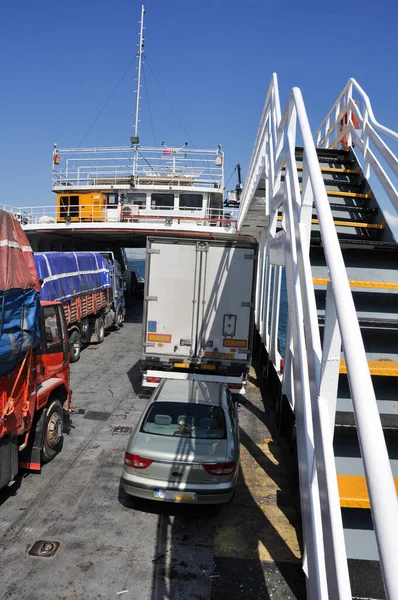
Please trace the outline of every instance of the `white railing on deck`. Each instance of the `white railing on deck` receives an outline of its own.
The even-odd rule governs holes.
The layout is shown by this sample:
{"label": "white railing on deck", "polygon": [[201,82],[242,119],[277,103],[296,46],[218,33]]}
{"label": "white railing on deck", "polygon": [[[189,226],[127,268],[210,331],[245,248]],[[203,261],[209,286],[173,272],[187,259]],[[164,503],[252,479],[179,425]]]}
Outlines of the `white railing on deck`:
{"label": "white railing on deck", "polygon": [[36,225],[71,224],[107,223],[112,224],[147,224],[148,228],[155,228],[159,224],[166,224],[172,228],[173,224],[185,225],[190,229],[203,226],[220,227],[229,233],[236,233],[236,209],[215,209],[211,208],[198,210],[194,207],[183,210],[164,206],[159,206],[151,210],[140,210],[138,206],[126,204],[117,206],[112,209],[97,205],[84,205],[84,211],[76,207],[68,208],[65,214],[54,205],[47,206],[19,207],[0,204],[0,208],[9,212],[23,225]]}
{"label": "white railing on deck", "polygon": [[[282,380],[282,388],[295,410],[304,546],[304,569],[307,575],[307,593],[309,599],[351,599],[351,594],[333,447],[333,438],[341,349],[345,357],[357,427],[386,592],[389,598],[398,598],[398,579],[396,575],[396,558],[398,554],[398,517],[396,492],[368,365],[352,295],[301,92],[297,87],[291,91],[283,116],[280,111],[277,78],[274,74],[266,100],[243,194],[238,225],[240,231],[255,194],[258,181],[263,176],[266,182],[265,209],[270,221],[269,234],[263,234],[260,245],[256,306],[256,323],[270,358]],[[321,343],[309,253],[313,205],[315,205],[330,279],[327,289],[323,345]],[[285,268],[288,298],[288,320],[285,358],[283,362],[278,346],[279,303],[282,268]],[[303,166],[300,183],[295,157],[295,145],[303,145]]]}
{"label": "white railing on deck", "polygon": [[[333,148],[354,146],[356,154],[363,167],[365,177],[369,179],[372,171],[380,183],[387,197],[393,206],[391,211],[394,216],[398,209],[398,194],[397,190],[398,178],[398,159],[396,153],[398,149],[398,133],[380,124],[375,118],[369,98],[355,79],[351,78],[340,94],[336,101],[314,136],[316,147]],[[381,208],[388,222],[394,227],[394,218],[389,220],[390,207],[381,204]],[[391,145],[391,139],[395,144],[395,152]],[[382,136],[389,140],[387,144]],[[397,227],[396,218],[395,227]]]}
{"label": "white railing on deck", "polygon": [[147,147],[134,146],[128,147],[117,147],[61,149],[55,146],[53,153],[53,167],[52,178],[53,188],[57,189],[68,186],[70,188],[83,188],[97,186],[108,187],[121,185],[129,186],[132,182],[135,186],[154,185],[193,186],[203,188],[211,188],[223,190],[224,184],[224,154],[220,147],[215,150],[206,150],[185,148]]}

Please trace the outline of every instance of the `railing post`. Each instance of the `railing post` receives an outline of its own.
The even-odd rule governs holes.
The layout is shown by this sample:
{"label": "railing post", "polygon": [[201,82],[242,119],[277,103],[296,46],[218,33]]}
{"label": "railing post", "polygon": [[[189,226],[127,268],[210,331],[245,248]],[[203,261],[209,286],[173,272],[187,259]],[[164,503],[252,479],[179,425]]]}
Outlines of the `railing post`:
{"label": "railing post", "polygon": [[366,105],[364,105],[363,115],[362,130],[362,135],[364,142],[364,148],[363,152],[364,160],[364,177],[369,180],[370,174],[369,149],[369,143],[368,124],[369,114]]}
{"label": "railing post", "polygon": [[335,116],[335,139],[336,141],[340,132],[339,130],[339,126],[340,126],[338,118],[340,113],[341,105],[341,100],[339,100],[336,105]]}

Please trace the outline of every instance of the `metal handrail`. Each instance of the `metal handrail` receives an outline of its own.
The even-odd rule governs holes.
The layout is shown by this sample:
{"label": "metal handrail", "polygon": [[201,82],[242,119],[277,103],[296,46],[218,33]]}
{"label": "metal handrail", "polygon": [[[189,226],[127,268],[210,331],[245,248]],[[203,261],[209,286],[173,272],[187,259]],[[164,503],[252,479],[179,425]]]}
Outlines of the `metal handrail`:
{"label": "metal handrail", "polygon": [[337,148],[340,144],[344,147],[352,146],[362,154],[362,160],[358,157],[363,166],[365,179],[370,179],[372,169],[376,178],[380,183],[387,197],[392,205],[380,201],[380,207],[387,222],[390,226],[396,239],[398,235],[398,228],[396,228],[395,219],[390,217],[391,209],[395,213],[398,209],[398,193],[397,189],[398,175],[398,158],[391,147],[383,140],[380,134],[384,134],[394,141],[398,141],[398,133],[381,124],[376,120],[369,97],[355,79],[351,77],[320,126],[313,136],[317,147],[332,148]]}
{"label": "metal handrail", "polygon": [[237,223],[235,211],[232,209],[214,208],[198,209],[194,207],[186,207],[182,209],[175,207],[160,206],[155,209],[148,209],[140,210],[138,206],[130,204],[118,205],[112,209],[99,205],[86,205],[83,212],[77,208],[69,210],[69,214],[61,213],[59,208],[54,205],[46,206],[20,207],[0,205],[1,209],[9,211],[23,225],[38,225],[67,224],[108,223],[113,224],[122,223],[126,224],[137,223],[150,223],[154,225],[158,223],[166,223],[172,229],[173,224],[183,223],[197,227],[207,225],[222,227],[230,233],[235,232]]}
{"label": "metal handrail", "polygon": [[[240,231],[255,194],[259,178],[264,176],[266,183],[265,210],[270,222],[268,236],[260,239],[258,292],[256,300],[256,318],[260,333],[282,382],[282,391],[289,399],[295,411],[304,543],[304,566],[307,576],[307,592],[309,598],[351,599],[351,593],[333,448],[333,434],[341,349],[343,347],[378,547],[385,586],[389,598],[398,598],[398,582],[395,563],[398,552],[398,516],[396,492],[361,333],[346,270],[302,96],[298,88],[293,88],[282,117],[277,121],[277,80],[274,74],[268,93],[242,198],[238,227]],[[330,275],[327,291],[323,346],[320,337],[309,253],[313,204],[316,208],[325,256]],[[285,357],[283,363],[278,348],[279,299],[282,267],[285,267],[289,308]],[[303,156],[302,183],[298,177],[295,150],[298,138],[303,142]]]}
{"label": "metal handrail", "polygon": [[128,147],[84,148],[62,149],[54,145],[52,160],[53,189],[63,186],[70,188],[82,186],[129,184],[150,180],[150,184],[161,185],[173,180],[174,185],[182,186],[186,184],[194,187],[208,187],[222,190],[224,185],[224,154],[220,146],[215,150],[209,150],[191,149],[184,146],[180,148],[168,148],[164,146],[160,148],[133,146]]}

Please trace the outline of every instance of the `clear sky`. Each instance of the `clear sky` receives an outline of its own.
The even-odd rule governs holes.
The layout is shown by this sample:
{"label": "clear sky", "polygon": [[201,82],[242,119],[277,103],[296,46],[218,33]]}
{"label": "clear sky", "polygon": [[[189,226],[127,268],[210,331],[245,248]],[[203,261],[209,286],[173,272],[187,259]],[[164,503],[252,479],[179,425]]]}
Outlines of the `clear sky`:
{"label": "clear sky", "polygon": [[[367,0],[347,2],[239,0],[147,0],[145,24],[147,64],[144,68],[146,87],[143,91],[140,137],[142,145],[152,145],[154,141],[150,116],[151,112],[157,144],[164,140],[170,146],[189,142],[180,120],[197,148],[214,148],[221,143],[226,153],[226,180],[237,162],[246,170],[272,71],[278,72],[282,105],[286,103],[288,91],[294,86],[301,87],[312,127],[316,129],[350,76],[354,76],[369,94],[377,120],[398,131],[397,25],[398,5],[397,0]],[[2,3],[0,18],[0,70],[1,82],[0,105],[0,203],[23,206],[54,203],[51,185],[52,143],[57,142],[60,147],[77,147],[136,55],[141,2],[137,0],[70,0],[66,2],[43,0],[15,0]],[[128,145],[132,133],[135,61],[83,142],[83,146]],[[156,81],[153,72],[179,115],[177,119]],[[229,187],[237,183],[233,177]]]}

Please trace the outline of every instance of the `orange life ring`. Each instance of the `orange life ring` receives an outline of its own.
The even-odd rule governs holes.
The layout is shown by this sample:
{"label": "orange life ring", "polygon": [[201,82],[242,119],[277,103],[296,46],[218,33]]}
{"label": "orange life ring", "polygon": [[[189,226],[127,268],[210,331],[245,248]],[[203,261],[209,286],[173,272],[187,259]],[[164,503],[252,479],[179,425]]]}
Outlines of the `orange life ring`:
{"label": "orange life ring", "polygon": [[[351,112],[351,121],[353,124],[355,129],[359,129],[359,121],[357,117],[354,113],[355,112]],[[340,132],[341,132],[348,122],[348,113],[346,113],[343,117],[340,122]],[[347,148],[348,146],[348,135],[344,135],[341,141],[341,144],[343,148]],[[358,102],[354,101],[356,106],[358,106]],[[354,147],[354,144],[352,144],[352,147]]]}

